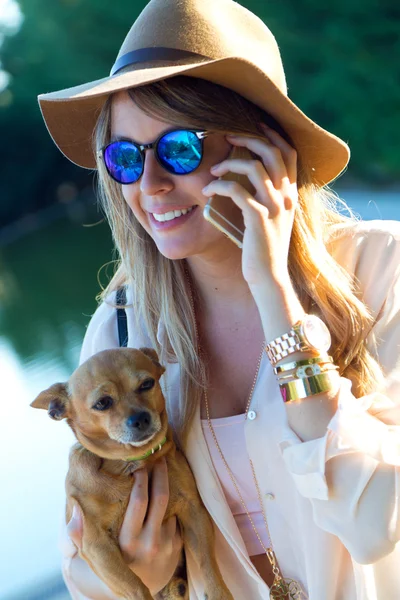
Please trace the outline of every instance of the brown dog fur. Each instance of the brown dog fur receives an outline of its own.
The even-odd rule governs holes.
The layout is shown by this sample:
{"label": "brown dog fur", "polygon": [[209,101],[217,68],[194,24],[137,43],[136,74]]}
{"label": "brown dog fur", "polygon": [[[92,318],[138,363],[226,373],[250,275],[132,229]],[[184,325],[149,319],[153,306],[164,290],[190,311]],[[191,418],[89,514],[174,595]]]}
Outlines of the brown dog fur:
{"label": "brown dog fur", "polygon": [[[158,380],[166,370],[159,362],[155,350],[147,348],[119,348],[100,352],[90,358],[75,370],[68,382],[55,384],[38,395],[30,406],[47,410],[50,417],[56,420],[66,419],[79,442],[70,449],[69,468],[66,480],[66,523],[70,520],[74,502],[78,503],[83,515],[83,530],[82,547],[79,553],[92,569],[117,596],[129,600],[152,600],[150,592],[124,561],[118,543],[119,534],[129,500],[135,470],[144,467],[151,473],[154,462],[164,455],[167,461],[170,494],[165,520],[176,514],[185,547],[189,548],[200,568],[204,578],[206,597],[210,600],[234,600],[221,576],[214,554],[214,534],[212,522],[200,498],[192,472],[183,454],[177,450],[168,421],[164,397]],[[175,576],[157,597],[167,600],[181,600],[188,595],[186,587],[183,596],[182,577]],[[126,459],[140,456],[155,447],[155,452],[147,458],[131,462]],[[166,435],[167,441],[158,447]]]}

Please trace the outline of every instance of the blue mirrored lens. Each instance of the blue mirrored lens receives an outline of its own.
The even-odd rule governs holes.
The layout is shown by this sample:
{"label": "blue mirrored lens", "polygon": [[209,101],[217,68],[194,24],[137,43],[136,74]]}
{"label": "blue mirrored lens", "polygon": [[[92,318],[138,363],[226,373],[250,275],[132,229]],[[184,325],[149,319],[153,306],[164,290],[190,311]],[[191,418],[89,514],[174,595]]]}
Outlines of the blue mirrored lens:
{"label": "blue mirrored lens", "polygon": [[202,158],[202,141],[191,131],[175,131],[166,134],[161,138],[158,144],[158,156],[160,161],[167,170],[175,174],[186,174],[192,172],[200,165]]}
{"label": "blue mirrored lens", "polygon": [[126,141],[116,141],[111,144],[105,149],[104,156],[105,164],[110,175],[118,182],[124,184],[134,183],[140,178],[142,171],[143,164],[141,154],[138,148],[130,142]]}

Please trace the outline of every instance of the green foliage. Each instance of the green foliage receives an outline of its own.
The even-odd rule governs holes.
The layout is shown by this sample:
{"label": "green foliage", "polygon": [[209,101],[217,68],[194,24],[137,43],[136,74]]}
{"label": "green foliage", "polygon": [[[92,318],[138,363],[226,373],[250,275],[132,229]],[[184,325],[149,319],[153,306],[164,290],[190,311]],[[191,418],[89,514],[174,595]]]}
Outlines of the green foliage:
{"label": "green foliage", "polygon": [[[286,72],[290,97],[311,118],[349,143],[352,151],[349,172],[370,182],[388,183],[400,176],[400,150],[394,132],[399,130],[400,113],[398,109],[400,99],[399,74],[400,26],[400,6],[397,0],[337,0],[329,5],[316,0],[304,0],[300,4],[286,0],[242,0],[243,4],[262,18],[274,33],[280,47]],[[0,124],[3,142],[0,153],[3,176],[0,185],[0,224],[55,201],[57,187],[64,181],[75,181],[79,188],[90,185],[92,174],[75,166],[64,158],[51,141],[42,120],[37,102],[38,94],[72,86],[108,75],[120,46],[133,21],[146,4],[146,0],[114,3],[102,0],[19,0],[25,18],[21,29],[16,35],[7,38],[0,48],[0,58],[4,68],[12,77],[9,88],[0,94]]]}
{"label": "green foliage", "polygon": [[330,4],[314,0],[303,0],[299,8],[293,11],[294,3],[278,1],[271,3],[250,1],[246,4],[263,19],[275,34],[281,50],[288,82],[289,95],[308,116],[349,143],[352,151],[350,171],[368,181],[383,183],[400,177],[400,148],[393,134],[400,126],[400,113],[398,109],[400,102],[400,68],[397,59],[400,49],[400,4],[392,0],[336,1]]}

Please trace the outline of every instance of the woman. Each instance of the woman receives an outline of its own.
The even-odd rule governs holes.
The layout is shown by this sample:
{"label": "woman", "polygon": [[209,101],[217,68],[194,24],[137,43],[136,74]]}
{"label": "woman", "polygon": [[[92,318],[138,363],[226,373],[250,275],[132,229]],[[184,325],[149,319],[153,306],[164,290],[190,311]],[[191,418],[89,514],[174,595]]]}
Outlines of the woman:
{"label": "woman", "polygon": [[[215,523],[217,557],[223,577],[235,598],[306,597],[312,600],[392,600],[400,596],[399,557],[399,409],[400,388],[398,344],[400,340],[399,225],[393,221],[362,222],[339,213],[326,185],[345,169],[350,154],[346,144],[311,121],[288,99],[282,63],[274,37],[257,17],[232,0],[151,0],[127,34],[109,78],[38,97],[50,134],[62,152],[79,166],[98,169],[100,195],[121,259],[118,268],[88,326],[81,354],[81,363],[97,351],[119,345],[116,316],[116,290],[126,285],[128,346],[153,346],[167,370],[161,381],[177,439],[191,466],[202,498]],[[175,520],[162,524],[168,493],[165,464],[160,460],[147,493],[147,473],[138,471],[119,541],[126,561],[155,594],[169,581],[177,563],[182,541]],[[63,573],[73,598],[113,598],[112,594],[77,555],[82,525],[78,514],[65,532]],[[245,230],[242,251],[202,217],[206,201],[216,193],[230,198],[243,212]],[[191,555],[186,553],[190,599],[204,598],[201,575]],[[248,176],[256,191],[254,196],[222,177],[230,172]],[[251,160],[229,158],[233,147],[245,147],[260,158]],[[208,132],[202,144],[187,141],[198,132]],[[167,136],[178,129],[178,151]]]}

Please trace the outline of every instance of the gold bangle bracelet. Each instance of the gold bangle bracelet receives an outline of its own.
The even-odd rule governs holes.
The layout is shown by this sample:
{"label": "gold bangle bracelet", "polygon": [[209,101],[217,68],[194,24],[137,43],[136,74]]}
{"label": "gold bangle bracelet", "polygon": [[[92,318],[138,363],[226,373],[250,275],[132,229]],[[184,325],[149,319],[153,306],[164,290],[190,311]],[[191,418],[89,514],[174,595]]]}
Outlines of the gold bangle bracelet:
{"label": "gold bangle bracelet", "polygon": [[323,373],[303,379],[297,379],[291,382],[284,383],[280,384],[280,389],[284,403],[298,400],[324,392],[330,391],[334,388],[336,383],[340,381],[340,374],[336,372],[334,373]]}
{"label": "gold bangle bracelet", "polygon": [[279,384],[281,381],[302,379],[311,377],[330,371],[337,370],[340,368],[339,367],[335,365],[328,364],[325,368],[321,367],[319,372],[309,374],[308,376],[301,376],[297,375],[297,372],[292,373],[287,375],[282,375],[276,378]]}
{"label": "gold bangle bracelet", "polygon": [[324,363],[333,362],[333,358],[327,354],[316,357],[291,362],[281,366],[275,367],[273,369],[276,374],[294,369],[295,369],[299,366],[303,366],[318,363]]}

